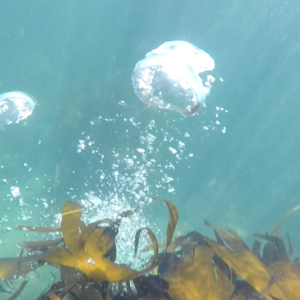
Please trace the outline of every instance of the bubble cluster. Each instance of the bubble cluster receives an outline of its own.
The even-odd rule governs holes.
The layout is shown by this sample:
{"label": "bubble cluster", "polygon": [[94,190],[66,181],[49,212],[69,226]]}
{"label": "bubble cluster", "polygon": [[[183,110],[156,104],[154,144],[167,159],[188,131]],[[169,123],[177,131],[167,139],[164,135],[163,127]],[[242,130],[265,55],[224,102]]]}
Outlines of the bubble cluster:
{"label": "bubble cluster", "polygon": [[[91,222],[100,218],[114,218],[120,213],[130,209],[142,208],[150,202],[152,196],[176,193],[176,184],[178,183],[180,174],[176,173],[176,167],[181,161],[193,159],[186,150],[189,146],[191,140],[190,136],[173,124],[158,125],[157,121],[150,118],[140,123],[136,121],[134,117],[129,118],[120,113],[113,118],[100,117],[90,122],[90,128],[83,133],[78,141],[78,145],[85,145],[84,151],[77,151],[78,155],[84,155],[88,157],[90,170],[86,173],[90,176],[84,178],[87,192],[81,196],[81,203],[84,207],[86,221]],[[134,234],[140,227],[148,227],[153,229],[162,241],[165,237],[160,234],[160,228],[152,218],[144,214],[142,209],[128,220],[123,220],[119,232],[117,244],[128,251],[121,253],[120,260],[129,262],[134,252]],[[113,123],[118,131],[113,130],[106,132],[108,140],[117,141],[111,145],[107,146],[107,139],[99,142],[98,133],[100,128],[105,131]],[[130,146],[126,147],[115,138],[120,134],[124,137],[124,132],[128,132],[127,140],[131,141],[135,140],[135,143],[129,142]],[[141,247],[152,242],[145,239],[141,239]],[[126,138],[123,142],[127,145]],[[127,107],[128,111],[132,108]]]}

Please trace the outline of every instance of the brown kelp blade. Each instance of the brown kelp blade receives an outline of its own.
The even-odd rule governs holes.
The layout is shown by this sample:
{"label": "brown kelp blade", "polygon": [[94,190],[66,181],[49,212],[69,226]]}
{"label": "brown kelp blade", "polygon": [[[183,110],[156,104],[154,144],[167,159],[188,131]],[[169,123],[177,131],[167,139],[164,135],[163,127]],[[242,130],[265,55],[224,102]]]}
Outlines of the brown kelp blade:
{"label": "brown kelp blade", "polygon": [[[42,260],[46,262],[78,269],[88,276],[90,278],[95,280],[99,282],[107,281],[112,282],[124,282],[135,278],[149,272],[158,265],[159,261],[158,259],[154,262],[148,267],[141,271],[136,271],[126,266],[116,264],[108,259],[102,256],[102,253],[100,253],[97,245],[91,243],[89,246],[89,251],[85,253],[81,251],[72,254],[64,249],[57,247],[52,248],[47,252],[43,255]],[[95,231],[90,235],[93,236]]]}
{"label": "brown kelp blade", "polygon": [[62,219],[62,226],[63,237],[68,247],[68,251],[59,247],[53,247],[43,255],[42,260],[46,262],[78,269],[88,276],[90,278],[101,282],[105,281],[116,282],[123,282],[134,278],[142,274],[142,272],[138,272],[126,266],[118,265],[108,259],[104,256],[107,252],[114,244],[115,232],[110,228],[98,227],[89,232],[85,245],[85,249],[82,249],[81,238],[79,228],[83,228],[83,232],[85,230],[80,223],[81,207],[74,203],[67,202],[63,208]]}
{"label": "brown kelp blade", "polygon": [[115,237],[116,233],[114,229],[110,227],[98,227],[92,231],[86,241],[85,246],[85,253],[93,255],[94,251],[98,251],[98,256],[99,254],[102,258],[103,257],[114,247],[115,243]]}
{"label": "brown kelp blade", "polygon": [[37,268],[38,266],[37,260],[41,257],[39,256],[28,256],[24,257],[4,258],[0,258],[0,278],[6,279],[9,280],[23,276],[27,274],[31,271]]}
{"label": "brown kelp blade", "polygon": [[[104,254],[108,252],[112,247],[115,241],[114,239],[114,235],[110,234],[111,235],[107,235],[107,231],[106,229],[114,230],[116,232],[122,220],[131,216],[139,209],[139,207],[134,210],[128,210],[122,213],[117,216],[116,221],[114,221],[110,219],[105,219],[99,220],[88,225],[83,229],[81,231],[81,237],[80,235],[81,242],[83,246],[84,251],[86,251],[86,241],[90,238],[90,234],[95,230],[97,230],[98,232],[102,231],[102,235],[106,235],[108,239],[107,246],[105,250],[99,250],[105,253]],[[104,240],[105,236],[101,236],[101,243],[97,243],[101,249],[105,244]],[[105,224],[109,226],[107,227],[100,227],[103,229],[99,230],[99,225],[100,226]]]}
{"label": "brown kelp blade", "polygon": [[95,251],[92,253],[87,253],[79,252],[72,254],[63,249],[58,247],[54,247],[44,254],[42,259],[47,262],[63,266],[73,267],[83,272],[90,278],[100,282],[106,281],[115,282],[123,282],[135,278],[141,274],[143,274],[128,267],[116,264],[108,259],[101,257],[95,245]]}
{"label": "brown kelp blade", "polygon": [[213,261],[214,251],[208,246],[195,246],[193,253],[187,253],[179,260],[177,259],[175,263],[171,264],[162,275],[163,278],[169,282],[169,288],[168,293],[173,300],[179,300],[186,299],[184,300],[205,299],[229,299],[234,289],[233,285],[230,281],[218,267],[214,266]]}
{"label": "brown kelp blade", "polygon": [[260,260],[262,259],[260,250],[261,248],[261,242],[257,240],[255,240],[252,246],[252,253]]}
{"label": "brown kelp blade", "polygon": [[274,288],[278,287],[284,294],[286,298],[284,299],[295,300],[300,300],[300,279],[295,272],[295,267],[296,263],[286,262],[282,261],[278,261],[273,264],[267,268],[268,271],[271,277],[271,281],[269,282],[268,293],[273,296],[273,292]]}
{"label": "brown kelp blade", "polygon": [[174,233],[178,220],[178,211],[176,206],[171,202],[167,200],[157,197],[152,197],[153,201],[157,201],[159,200],[163,201],[166,205],[168,209],[169,217],[167,229],[167,240],[166,244],[167,248],[167,250],[170,244],[171,244]]}
{"label": "brown kelp blade", "polygon": [[[105,228],[103,227],[97,227],[99,228],[95,228],[92,232],[90,232],[84,246],[84,252],[92,255],[93,251],[97,251],[100,257],[104,256],[107,251],[105,251],[109,239],[109,235],[107,238],[107,235],[102,237],[106,240],[100,240],[104,232]],[[98,243],[99,241],[99,245],[98,247]]]}
{"label": "brown kelp blade", "polygon": [[[246,281],[258,292],[264,295],[268,300],[273,300],[267,293],[271,277],[265,267],[255,255],[245,249],[244,251],[233,252],[229,250],[225,247],[216,243],[207,237],[207,241],[212,248],[219,257],[232,269],[241,277]],[[274,286],[273,296],[279,299],[285,299],[283,293],[278,287]]]}
{"label": "brown kelp blade", "polygon": [[[116,264],[105,257],[106,252],[115,244],[115,234],[113,230],[107,230],[102,227],[95,227],[94,224],[85,236],[85,249],[82,248],[82,239],[80,234],[87,229],[81,225],[80,220],[82,209],[77,203],[66,202],[63,208],[61,226],[64,240],[69,251],[59,247],[53,247],[43,255],[42,260],[51,263],[75,268],[81,271],[89,277],[100,282],[106,281],[115,282],[123,282],[131,280],[148,272],[154,268],[159,264],[159,259],[157,259],[158,247],[156,238],[152,231],[147,231],[154,244],[155,254],[151,264],[142,271],[136,271],[126,266]],[[176,206],[169,201],[161,199],[167,206],[169,212],[169,216],[167,232],[167,248],[171,242],[178,219],[178,212]]]}
{"label": "brown kelp blade", "polygon": [[61,291],[56,295],[60,298],[58,299],[62,299],[72,290],[82,281],[78,280],[76,281],[75,281],[70,284],[65,286],[62,291]]}
{"label": "brown kelp blade", "polygon": [[[295,273],[288,272],[288,273],[281,275],[281,280],[279,280],[276,284],[283,292],[286,298],[284,299],[295,300],[299,300],[300,298],[300,281],[298,277]],[[270,287],[270,292],[269,290],[270,295],[276,294],[277,293],[273,293],[273,289],[274,285]]]}
{"label": "brown kelp blade", "polygon": [[[171,202],[167,200],[163,199],[159,197],[152,197],[153,202],[154,201],[163,201],[166,205],[168,209],[168,216],[169,214],[167,229],[167,237],[166,242],[158,243],[158,247],[161,248],[165,247],[168,252],[171,245],[175,230],[178,220],[178,211],[176,206]],[[148,251],[153,247],[148,245],[143,249],[142,250],[143,252]],[[174,246],[173,244],[171,252],[174,251]]]}
{"label": "brown kelp blade", "polygon": [[[184,239],[183,232],[185,231],[187,224],[185,223],[183,223],[179,229],[174,233],[173,241],[171,243],[168,248],[168,252],[173,252],[184,243]],[[148,245],[147,245],[140,250],[142,252],[146,252],[151,251],[153,250],[153,246],[154,245],[150,244]],[[161,249],[168,247],[166,242],[161,242],[159,243],[158,244],[158,248]]]}
{"label": "brown kelp blade", "polygon": [[48,295],[52,293],[56,294],[58,292],[62,290],[65,286],[65,282],[63,281],[58,281],[60,282],[55,282],[55,283],[51,285],[50,289],[46,289],[40,294],[36,300],[49,300],[49,299]]}
{"label": "brown kelp blade", "polygon": [[282,238],[278,235],[274,235],[272,236],[268,234],[264,235],[260,234],[255,234],[252,236],[263,239],[267,241],[263,249],[262,262],[267,266],[279,260],[285,261],[289,262],[289,256],[287,252],[285,244]]}
{"label": "brown kelp blade", "polygon": [[295,207],[286,214],[276,225],[273,229],[272,231],[271,229],[270,235],[274,235],[277,234],[279,229],[282,225],[287,219],[291,214],[300,209],[300,205],[299,205]]}
{"label": "brown kelp blade", "polygon": [[99,225],[107,224],[106,225],[110,226],[108,227],[112,227],[116,225],[116,222],[115,222],[110,219],[103,219],[105,220],[100,220],[89,224],[82,229],[81,232],[80,239],[83,249],[85,249],[86,245],[86,241],[89,237],[89,236],[95,229],[99,228]]}
{"label": "brown kelp blade", "polygon": [[24,289],[27,284],[29,280],[24,280],[23,282],[15,292],[15,293],[5,300],[14,300],[18,298]]}
{"label": "brown kelp blade", "polygon": [[20,230],[25,230],[35,232],[47,233],[51,233],[60,232],[61,230],[61,228],[57,227],[47,227],[31,226],[21,225],[17,225],[15,229]]}
{"label": "brown kelp blade", "polygon": [[141,232],[144,231],[146,231],[151,240],[152,244],[153,253],[153,257],[151,261],[151,264],[155,262],[157,260],[158,256],[158,252],[159,248],[157,239],[153,231],[149,228],[145,227],[146,228],[141,228],[138,230],[137,231],[135,237],[135,243],[134,241],[135,246],[134,253],[134,257],[133,257],[134,259],[136,255],[138,250],[139,241]]}
{"label": "brown kelp blade", "polygon": [[81,222],[82,208],[79,204],[67,201],[64,205],[63,207],[62,214],[61,229],[63,234],[64,241],[68,249],[71,253],[75,253],[80,250],[83,250],[80,241],[80,232]]}
{"label": "brown kelp blade", "polygon": [[288,255],[290,259],[293,255],[294,251],[293,245],[292,243],[288,232],[286,232],[288,243]]}
{"label": "brown kelp blade", "polygon": [[228,228],[228,232],[225,231],[219,228],[212,225],[207,221],[205,219],[204,224],[214,229],[214,232],[218,243],[224,246],[224,242],[222,242],[222,240],[226,242],[229,247],[234,251],[238,251],[242,250],[243,251],[245,249],[250,251],[249,247],[247,245],[239,235],[233,231],[229,229]]}
{"label": "brown kelp blade", "polygon": [[240,236],[234,231],[230,229],[227,229],[227,231],[231,233],[231,234],[234,238],[237,243],[245,249],[249,251],[250,251],[249,247],[248,246]]}
{"label": "brown kelp blade", "polygon": [[[74,268],[64,267],[66,266],[60,266],[60,272],[63,285],[62,288],[59,289],[59,293],[65,291],[67,287],[71,287],[76,283],[78,284],[68,291],[75,295],[79,295],[83,293],[84,285],[85,287],[84,281],[88,279],[87,276],[80,271]],[[68,295],[69,300],[75,300],[74,296],[73,298]],[[55,291],[55,290],[56,289],[52,290]]]}
{"label": "brown kelp blade", "polygon": [[23,242],[19,244],[20,247],[28,252],[39,251],[44,251],[48,250],[49,247],[57,246],[59,243],[63,242],[63,238],[58,238],[58,239],[42,241],[35,241]]}
{"label": "brown kelp blade", "polygon": [[[151,296],[157,299],[170,299],[167,294],[167,290],[169,289],[169,285],[167,281],[158,276],[154,275],[150,275],[148,276],[141,276],[133,280],[133,283],[136,290],[137,295],[143,295],[143,297],[151,297]],[[128,283],[126,288],[132,296],[131,295],[132,299],[134,299],[133,292],[129,284]]]}
{"label": "brown kelp blade", "polygon": [[48,295],[47,295],[50,300],[62,300],[62,298],[52,292],[49,292]]}
{"label": "brown kelp blade", "polygon": [[11,292],[4,288],[0,282],[0,293],[2,294],[6,294],[4,293],[8,294],[11,294]]}

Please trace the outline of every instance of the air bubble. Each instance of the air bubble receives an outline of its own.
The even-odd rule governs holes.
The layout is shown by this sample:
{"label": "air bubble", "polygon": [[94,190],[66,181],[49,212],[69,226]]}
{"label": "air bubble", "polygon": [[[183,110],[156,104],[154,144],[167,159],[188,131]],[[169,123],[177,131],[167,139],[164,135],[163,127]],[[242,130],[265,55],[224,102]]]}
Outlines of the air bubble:
{"label": "air bubble", "polygon": [[176,154],[177,152],[177,150],[171,147],[168,148],[169,150],[172,154]]}
{"label": "air bubble", "polygon": [[132,77],[132,81],[135,92],[140,99],[148,105],[156,107],[175,111],[192,116],[200,107],[204,107],[207,94],[210,92],[211,86],[214,80],[214,76],[208,75],[205,79],[198,76],[199,73],[213,70],[215,65],[213,60],[208,53],[189,43],[184,41],[173,41],[166,42],[156,49],[146,54],[145,58],[137,63],[134,69]]}
{"label": "air bubble", "polygon": [[11,186],[10,188],[10,192],[13,197],[15,198],[20,196],[21,195],[20,190],[20,188],[16,186]]}
{"label": "air bubble", "polygon": [[132,169],[134,165],[134,163],[133,159],[126,159],[125,162],[126,160],[126,165],[127,169]]}
{"label": "air bubble", "polygon": [[10,92],[4,93],[0,95],[0,125],[18,123],[26,118],[31,115],[37,103],[35,98],[23,92],[14,91]]}

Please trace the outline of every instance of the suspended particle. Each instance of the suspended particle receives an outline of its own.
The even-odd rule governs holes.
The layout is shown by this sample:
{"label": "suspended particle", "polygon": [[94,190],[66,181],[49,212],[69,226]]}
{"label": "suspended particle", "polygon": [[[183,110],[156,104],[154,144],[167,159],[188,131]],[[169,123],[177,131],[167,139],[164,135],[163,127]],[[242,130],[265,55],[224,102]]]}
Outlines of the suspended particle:
{"label": "suspended particle", "polygon": [[178,144],[178,149],[181,151],[183,151],[185,147],[185,144],[183,142],[179,141]]}
{"label": "suspended particle", "polygon": [[16,186],[11,186],[10,188],[10,192],[13,197],[15,197],[15,198],[20,196],[21,195],[20,190],[20,188]]}
{"label": "suspended particle", "polygon": [[177,150],[171,147],[168,148],[169,150],[172,154],[176,154],[177,152]]}

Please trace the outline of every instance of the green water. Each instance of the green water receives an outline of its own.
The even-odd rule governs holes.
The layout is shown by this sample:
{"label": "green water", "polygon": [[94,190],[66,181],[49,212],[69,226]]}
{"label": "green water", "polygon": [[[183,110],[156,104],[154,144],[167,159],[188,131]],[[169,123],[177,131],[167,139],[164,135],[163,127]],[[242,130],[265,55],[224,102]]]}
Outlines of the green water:
{"label": "green water", "polygon": [[[95,1],[0,0],[0,94],[14,89],[32,94],[39,101],[31,117],[21,123],[2,127],[0,134],[0,229],[21,224],[50,226],[54,224],[54,215],[60,212],[63,202],[68,199],[79,202],[91,191],[109,204],[113,196],[130,208],[145,199],[141,196],[137,198],[132,190],[126,191],[127,180],[121,182],[115,177],[113,164],[117,164],[120,175],[133,174],[125,168],[124,158],[136,155],[136,166],[147,163],[136,149],[145,147],[140,138],[149,132],[157,138],[145,160],[156,160],[144,182],[139,182],[140,190],[145,189],[145,196],[158,194],[173,201],[179,209],[181,223],[186,223],[188,230],[197,229],[205,233],[210,232],[203,224],[203,218],[221,227],[235,229],[247,240],[251,241],[251,233],[269,231],[284,213],[299,203],[300,175],[299,73],[300,35],[298,18],[300,5],[297,1],[176,1]],[[147,107],[135,96],[131,83],[131,75],[136,62],[164,42],[173,40],[185,40],[208,52],[215,59],[216,67],[212,75],[225,80],[215,82],[205,108],[193,117],[184,117],[177,113]],[[27,238],[22,232],[0,230],[0,257],[17,256],[20,250],[16,244]],[[37,292],[27,287],[20,299],[34,298],[54,278],[41,268],[39,275],[32,275],[31,286],[40,281],[44,284]],[[157,228],[163,226],[164,212],[152,207],[143,214],[143,220]],[[299,246],[298,217],[294,216],[285,224],[295,245]],[[178,160],[167,148],[177,146],[178,141],[186,142],[185,151]],[[10,196],[10,186],[19,186],[23,200]],[[85,149],[78,154],[79,140],[84,140]],[[148,129],[151,120],[155,120],[155,129]],[[163,180],[166,175],[175,179],[169,183]],[[217,106],[229,111],[216,111]]]}

